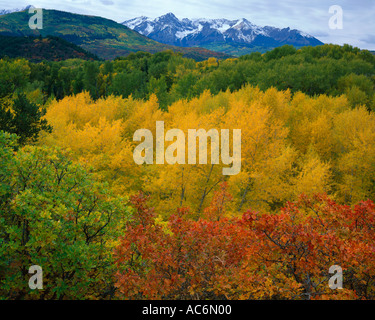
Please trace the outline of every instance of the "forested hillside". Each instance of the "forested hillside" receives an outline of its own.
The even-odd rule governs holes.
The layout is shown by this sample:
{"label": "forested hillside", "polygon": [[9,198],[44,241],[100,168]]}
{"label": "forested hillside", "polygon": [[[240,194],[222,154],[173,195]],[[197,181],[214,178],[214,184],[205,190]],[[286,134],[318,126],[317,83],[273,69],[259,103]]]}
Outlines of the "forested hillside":
{"label": "forested hillside", "polygon": [[[343,299],[375,299],[374,245],[375,198],[375,58],[370,52],[347,46],[325,45],[298,49],[286,45],[263,54],[253,53],[236,59],[195,61],[169,51],[152,54],[140,52],[112,61],[87,61],[76,59],[57,62],[33,63],[23,59],[0,59],[0,258],[0,297],[16,299]],[[222,174],[223,164],[135,164],[132,153],[139,143],[132,139],[137,129],[149,129],[155,139],[157,121],[164,121],[166,131],[177,127],[187,135],[189,129],[241,129],[241,172],[228,177]],[[44,291],[33,291],[26,287],[27,268],[31,263],[43,265]],[[344,272],[344,290],[331,290],[328,286],[331,265],[340,265]],[[166,150],[175,141],[165,141]]]}
{"label": "forested hillside", "polygon": [[[4,90],[1,97],[15,89],[22,91],[34,90],[36,95],[44,102],[51,97],[59,100],[66,96],[88,91],[93,99],[114,95],[126,98],[131,95],[136,99],[148,99],[152,93],[156,94],[159,103],[164,110],[175,101],[197,97],[207,90],[215,95],[225,90],[236,91],[246,84],[257,86],[262,90],[274,87],[279,90],[289,90],[293,93],[300,91],[310,96],[325,94],[336,96],[345,94],[352,106],[363,104],[370,109],[374,108],[374,78],[375,58],[371,53],[347,46],[326,45],[315,47],[307,47],[297,50],[290,45],[277,48],[264,54],[256,53],[222,61],[213,58],[197,63],[193,60],[182,57],[180,53],[169,51],[153,54],[142,52],[133,53],[126,57],[118,58],[113,61],[92,61],[72,60],[57,62],[45,62],[38,64],[31,63],[25,60],[9,61],[2,61],[2,73],[0,91]],[[20,81],[8,81],[14,77]]]}
{"label": "forested hillside", "polygon": [[62,38],[67,41],[79,46],[103,59],[113,59],[120,56],[126,56],[133,52],[142,51],[154,53],[166,50],[172,50],[176,52],[181,52],[187,57],[195,59],[199,61],[204,60],[210,57],[225,58],[229,57],[227,54],[215,52],[202,48],[184,48],[162,44],[156,41],[150,39],[130,29],[123,25],[111,20],[96,16],[90,16],[55,10],[43,10],[43,29],[31,29],[29,26],[29,20],[32,15],[26,10],[0,16],[0,35],[22,37],[29,36],[40,37],[53,36]]}
{"label": "forested hillside", "polygon": [[60,38],[51,36],[44,37],[22,37],[0,36],[0,58],[24,58],[32,62],[40,62],[44,60],[51,61],[58,61],[77,58],[85,60],[100,60],[96,55],[92,54],[80,47]]}

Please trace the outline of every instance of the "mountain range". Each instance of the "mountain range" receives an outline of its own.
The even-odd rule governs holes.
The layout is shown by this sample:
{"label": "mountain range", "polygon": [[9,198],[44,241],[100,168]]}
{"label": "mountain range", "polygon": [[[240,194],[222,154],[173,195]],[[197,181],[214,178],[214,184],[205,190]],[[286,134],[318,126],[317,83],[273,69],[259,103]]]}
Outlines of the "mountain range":
{"label": "mountain range", "polygon": [[314,37],[296,29],[284,28],[282,29],[269,26],[261,27],[256,25],[245,19],[230,20],[226,19],[178,19],[172,12],[154,19],[151,19],[147,17],[143,16],[124,21],[122,24],[152,39],[165,44],[186,47],[201,47],[229,54],[239,55],[255,51],[265,52],[279,46],[288,44],[297,47],[322,45],[323,43]]}
{"label": "mountain range", "polygon": [[[133,52],[142,51],[154,53],[166,50],[181,52],[184,56],[200,61],[213,57],[224,59],[233,56],[238,56],[256,51],[264,52],[286,44],[297,47],[322,45],[319,40],[298,30],[287,28],[281,29],[269,26],[263,27],[258,26],[245,19],[232,20],[224,19],[178,19],[172,12],[154,19],[139,17],[125,21],[121,24],[101,17],[76,14],[55,10],[43,10],[43,30],[30,30],[29,23],[30,16],[28,9],[33,6],[28,6],[22,9],[0,10],[0,36],[27,37],[43,37],[50,36],[59,37],[78,46],[102,59],[113,59],[120,56],[126,56]],[[25,48],[31,48],[35,45],[26,39],[21,46]],[[13,40],[7,41],[8,44],[16,44],[20,49],[20,42]],[[66,48],[62,51],[71,51],[75,57],[77,51]],[[45,42],[39,42],[38,46],[47,44]],[[49,47],[45,45],[45,52],[49,51]],[[14,47],[9,49],[15,51]],[[62,43],[58,43],[61,48]],[[52,56],[49,52],[47,56]]]}
{"label": "mountain range", "polygon": [[5,36],[13,36],[23,37],[28,36],[41,37],[52,36],[59,37],[74,44],[79,46],[103,59],[113,59],[120,56],[126,56],[133,52],[142,51],[153,53],[169,50],[180,52],[186,57],[192,58],[198,61],[205,60],[212,56],[221,59],[227,58],[230,56],[223,53],[215,52],[202,48],[186,48],[160,43],[136,32],[127,27],[112,20],[96,16],[91,16],[76,14],[55,10],[49,10],[43,9],[43,28],[34,30],[29,28],[29,20],[31,16],[27,10],[0,15],[0,35]]}

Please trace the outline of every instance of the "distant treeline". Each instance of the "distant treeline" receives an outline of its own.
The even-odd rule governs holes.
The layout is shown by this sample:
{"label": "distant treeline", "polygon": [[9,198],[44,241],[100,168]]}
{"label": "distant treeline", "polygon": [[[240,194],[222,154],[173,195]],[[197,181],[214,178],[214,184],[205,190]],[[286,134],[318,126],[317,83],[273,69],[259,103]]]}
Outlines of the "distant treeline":
{"label": "distant treeline", "polygon": [[363,104],[374,111],[375,105],[374,85],[375,81],[375,56],[369,52],[347,45],[324,45],[315,47],[305,47],[298,50],[291,46],[285,46],[277,48],[264,54],[254,53],[234,59],[220,60],[213,58],[200,62],[185,58],[181,54],[168,51],[153,54],[142,52],[133,53],[123,58],[118,58],[113,61],[85,61],[81,59],[72,59],[64,61],[35,63],[25,60],[2,59],[0,63],[0,98],[17,91],[31,93],[36,102],[43,104],[50,98],[61,99],[66,96],[86,91],[95,99],[111,95],[132,96],[139,99],[146,99],[155,93],[162,109],[180,99],[190,99],[198,96],[205,90],[210,90],[214,94],[225,90],[236,91],[246,84],[256,85],[263,90],[272,87],[282,90],[290,89],[292,93],[300,91],[312,96],[319,94],[339,95],[346,94],[352,105]]}
{"label": "distant treeline", "polygon": [[40,62],[44,60],[51,61],[58,61],[75,58],[79,58],[85,60],[100,60],[97,56],[80,47],[61,38],[56,36],[38,37],[30,36],[26,37],[8,36],[4,36],[0,35],[0,57],[2,58],[6,57],[11,58],[25,58],[33,62]]}

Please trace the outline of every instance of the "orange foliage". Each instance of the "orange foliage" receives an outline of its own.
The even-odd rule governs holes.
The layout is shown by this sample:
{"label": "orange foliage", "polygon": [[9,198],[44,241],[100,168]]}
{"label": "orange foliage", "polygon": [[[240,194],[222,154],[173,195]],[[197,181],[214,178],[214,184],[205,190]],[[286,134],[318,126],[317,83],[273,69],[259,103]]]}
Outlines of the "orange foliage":
{"label": "orange foliage", "polygon": [[[311,198],[303,195],[294,203],[288,203],[278,214],[262,213],[247,210],[241,217],[229,218],[225,216],[225,203],[231,199],[224,183],[202,216],[197,220],[192,219],[187,208],[181,208],[167,220],[170,233],[155,223],[156,213],[146,205],[147,198],[141,193],[131,199],[136,211],[132,221],[128,223],[126,235],[121,239],[115,253],[118,270],[116,277],[119,296],[129,299],[305,299],[373,299],[375,274],[373,263],[375,251],[374,242],[375,206],[372,201],[361,202],[353,208],[343,205],[339,205],[325,195],[317,195]],[[343,267],[344,279],[344,290],[331,290],[327,284],[331,276],[329,269],[333,264]]]}

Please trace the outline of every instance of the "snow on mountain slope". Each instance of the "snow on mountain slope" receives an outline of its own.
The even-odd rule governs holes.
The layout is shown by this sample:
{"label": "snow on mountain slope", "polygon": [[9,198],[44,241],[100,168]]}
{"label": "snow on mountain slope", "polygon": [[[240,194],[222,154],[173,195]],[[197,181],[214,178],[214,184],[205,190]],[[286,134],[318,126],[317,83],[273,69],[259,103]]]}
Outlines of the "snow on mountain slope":
{"label": "snow on mountain slope", "polygon": [[247,46],[275,47],[287,44],[298,46],[303,46],[310,45],[314,46],[324,44],[310,35],[298,30],[287,28],[281,29],[269,26],[263,27],[258,26],[245,19],[232,20],[224,19],[208,19],[204,18],[198,19],[189,19],[185,18],[181,20],[176,17],[173,13],[169,13],[153,20],[146,17],[140,17],[129,20],[123,22],[123,24],[136,31],[154,40],[167,44],[187,47],[196,46],[202,46],[222,43],[225,44]]}
{"label": "snow on mountain slope", "polygon": [[0,9],[0,16],[2,15],[9,14],[14,12],[18,12],[22,11],[27,10],[30,8],[35,8],[33,7],[35,6],[29,5],[24,8],[20,9]]}

